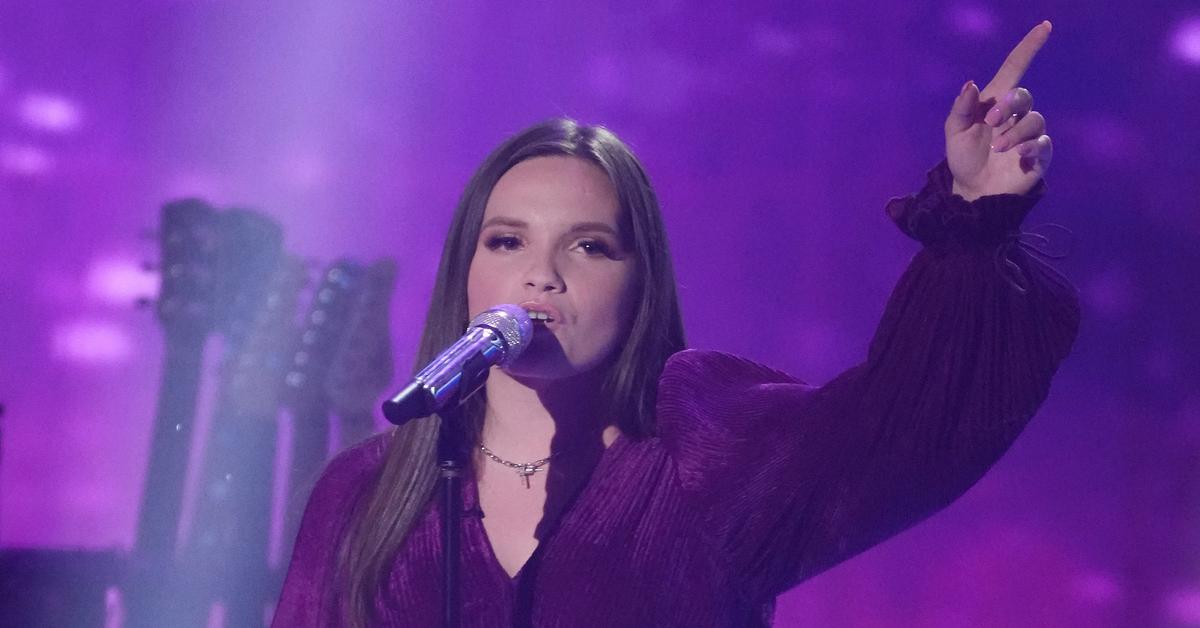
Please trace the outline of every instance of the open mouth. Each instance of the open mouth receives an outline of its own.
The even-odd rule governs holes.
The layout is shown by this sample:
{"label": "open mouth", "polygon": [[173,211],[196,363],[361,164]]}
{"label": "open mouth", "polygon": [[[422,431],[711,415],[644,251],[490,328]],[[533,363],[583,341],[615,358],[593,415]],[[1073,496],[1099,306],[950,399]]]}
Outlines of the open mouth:
{"label": "open mouth", "polygon": [[556,320],[548,314],[544,312],[530,310],[526,310],[530,318],[535,324],[538,323],[545,324]]}
{"label": "open mouth", "polygon": [[528,315],[534,324],[543,326],[555,323],[559,317],[559,313],[556,308],[549,304],[536,301],[528,301],[519,305]]}

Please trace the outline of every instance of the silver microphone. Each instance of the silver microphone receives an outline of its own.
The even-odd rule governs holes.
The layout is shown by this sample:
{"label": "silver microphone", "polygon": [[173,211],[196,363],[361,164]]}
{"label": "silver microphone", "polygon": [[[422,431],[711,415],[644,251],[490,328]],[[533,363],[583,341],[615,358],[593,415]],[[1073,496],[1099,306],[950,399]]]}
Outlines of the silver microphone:
{"label": "silver microphone", "polygon": [[532,321],[524,309],[515,305],[505,304],[495,306],[481,313],[470,321],[466,333],[423,368],[404,389],[383,404],[383,413],[392,424],[401,425],[413,419],[427,416],[447,407],[458,405],[477,391],[486,380],[489,368],[494,365],[508,366],[523,352],[533,335]]}

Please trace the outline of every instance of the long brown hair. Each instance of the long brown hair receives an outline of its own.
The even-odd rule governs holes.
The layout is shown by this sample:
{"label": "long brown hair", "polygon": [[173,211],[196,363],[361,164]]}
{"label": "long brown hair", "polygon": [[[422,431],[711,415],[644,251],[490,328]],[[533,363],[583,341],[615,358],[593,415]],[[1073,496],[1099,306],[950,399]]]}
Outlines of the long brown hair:
{"label": "long brown hair", "polygon": [[[637,259],[640,297],[628,337],[603,378],[603,392],[612,405],[609,412],[625,435],[637,439],[655,434],[654,412],[657,381],[668,356],[684,348],[685,343],[674,275],[657,199],[641,164],[624,143],[604,127],[583,125],[568,119],[552,119],[527,129],[508,139],[487,157],[468,184],[458,204],[447,235],[415,365],[418,370],[461,335],[468,324],[467,275],[474,254],[487,201],[498,180],[517,163],[537,156],[566,155],[588,160],[606,171],[617,192],[626,236]],[[343,618],[357,628],[373,624],[376,598],[391,570],[392,563],[413,524],[427,507],[437,480],[436,445],[441,417],[433,415],[394,429],[385,462],[373,485],[360,498],[338,552],[338,588]],[[485,404],[481,393],[464,405],[462,414],[477,443]]]}

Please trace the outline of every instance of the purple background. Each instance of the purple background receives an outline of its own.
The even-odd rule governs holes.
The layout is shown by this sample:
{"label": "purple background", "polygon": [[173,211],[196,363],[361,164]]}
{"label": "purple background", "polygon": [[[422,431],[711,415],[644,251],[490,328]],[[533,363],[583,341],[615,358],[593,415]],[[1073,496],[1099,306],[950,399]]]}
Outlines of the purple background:
{"label": "purple background", "polygon": [[0,402],[6,406],[0,467],[0,544],[11,547],[131,548],[145,470],[163,340],[154,315],[131,304],[156,285],[137,265],[156,251],[139,233],[155,226],[161,202],[185,194],[260,208],[284,223],[288,248],[314,258],[395,256],[401,285],[393,302],[394,354],[407,371],[451,208],[471,172],[501,138],[537,120],[563,114],[610,126],[638,151],[658,189],[672,241],[691,345],[737,352],[820,383],[860,360],[892,286],[916,248],[881,212],[887,198],[913,191],[942,153],[942,120],[965,79],[986,83],[1013,44],[1041,18],[1054,21],[1054,34],[1025,79],[1057,145],[1049,194],[1025,225],[1059,222],[1075,231],[1074,253],[1056,265],[1080,287],[1085,317],[1079,339],[1039,416],[991,473],[955,505],[918,527],[782,596],[777,626],[1200,626],[1200,316],[1200,9],[1188,2],[1107,4],[1050,1],[1035,11],[1002,2],[813,2],[783,10],[771,3],[583,2],[550,8],[499,3],[422,8],[401,3],[158,1],[6,2],[0,5]]}

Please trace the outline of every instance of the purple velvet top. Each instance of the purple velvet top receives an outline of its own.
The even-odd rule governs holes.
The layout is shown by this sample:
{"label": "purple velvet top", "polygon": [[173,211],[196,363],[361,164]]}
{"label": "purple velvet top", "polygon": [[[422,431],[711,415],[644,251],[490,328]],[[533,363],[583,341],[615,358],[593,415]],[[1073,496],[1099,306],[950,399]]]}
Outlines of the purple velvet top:
{"label": "purple velvet top", "polygon": [[[984,197],[970,204],[950,193],[950,175],[944,163],[930,172],[928,185],[916,196],[891,200],[886,211],[905,233],[924,243],[891,296],[865,361],[818,388],[735,355],[686,350],[670,358],[659,381],[657,436],[640,440],[620,436],[604,453],[569,507],[539,530],[539,548],[515,579],[509,578],[493,554],[483,526],[473,478],[466,480],[462,573],[464,626],[740,627],[769,625],[776,595],[899,532],[947,505],[970,488],[1010,445],[1048,394],[1051,377],[1074,343],[1079,317],[1076,290],[1017,241],[1020,223],[1042,193],[1042,184],[1028,195]],[[273,623],[280,627],[339,625],[333,603],[334,553],[353,500],[381,467],[388,437],[380,434],[332,460],[310,498]],[[439,507],[435,498],[408,536],[377,606],[382,625],[430,628],[440,624]]]}

